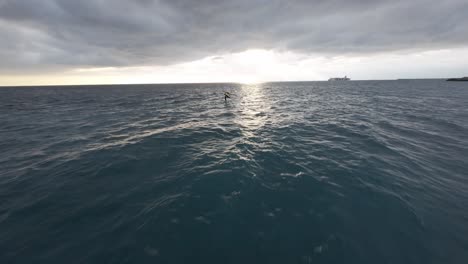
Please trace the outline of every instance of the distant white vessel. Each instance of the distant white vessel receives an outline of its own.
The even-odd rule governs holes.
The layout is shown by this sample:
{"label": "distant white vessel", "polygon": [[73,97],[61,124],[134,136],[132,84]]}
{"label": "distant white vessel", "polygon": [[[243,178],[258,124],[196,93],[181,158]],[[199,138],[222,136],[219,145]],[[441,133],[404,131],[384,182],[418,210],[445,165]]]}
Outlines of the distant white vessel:
{"label": "distant white vessel", "polygon": [[342,78],[339,77],[331,78],[327,81],[348,81],[351,79],[346,76]]}

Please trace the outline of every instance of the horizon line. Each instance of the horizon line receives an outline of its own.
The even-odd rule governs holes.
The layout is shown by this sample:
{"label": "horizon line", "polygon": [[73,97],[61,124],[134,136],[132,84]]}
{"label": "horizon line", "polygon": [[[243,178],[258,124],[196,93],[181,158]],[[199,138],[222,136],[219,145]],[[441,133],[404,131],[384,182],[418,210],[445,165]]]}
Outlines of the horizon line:
{"label": "horizon line", "polygon": [[[181,82],[151,83],[119,83],[117,84],[113,83],[91,84],[49,84],[27,85],[1,85],[0,83],[0,88],[17,88],[40,87],[62,87],[93,86],[116,86],[139,85],[178,85],[201,84],[230,84],[249,85],[253,85],[273,83],[285,83],[316,82],[329,82],[329,80],[309,80],[303,81],[299,80],[297,81],[270,81],[249,83],[235,82]],[[364,79],[348,80],[351,81],[387,81],[410,80],[444,80],[449,78],[399,78],[395,79]]]}

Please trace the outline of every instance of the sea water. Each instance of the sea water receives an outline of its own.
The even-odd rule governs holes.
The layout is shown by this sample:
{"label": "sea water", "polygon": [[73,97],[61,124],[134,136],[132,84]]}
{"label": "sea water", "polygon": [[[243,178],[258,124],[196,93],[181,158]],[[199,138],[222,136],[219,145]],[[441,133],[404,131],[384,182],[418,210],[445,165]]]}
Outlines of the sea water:
{"label": "sea water", "polygon": [[[251,85],[231,84],[202,84],[0,88],[0,263],[347,263],[468,263],[468,83],[452,83],[441,80],[268,83]],[[224,91],[232,93],[231,99],[224,100]]]}

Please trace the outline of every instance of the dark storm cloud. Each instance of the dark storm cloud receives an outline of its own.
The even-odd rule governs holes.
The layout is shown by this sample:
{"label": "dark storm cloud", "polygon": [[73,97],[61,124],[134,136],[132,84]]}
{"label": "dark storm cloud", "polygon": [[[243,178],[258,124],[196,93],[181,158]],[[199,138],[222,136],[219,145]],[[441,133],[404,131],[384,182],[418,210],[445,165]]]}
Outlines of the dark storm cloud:
{"label": "dark storm cloud", "polygon": [[127,66],[151,64],[163,65],[193,60],[206,56],[257,48],[288,50],[305,53],[341,54],[346,53],[366,53],[403,50],[419,50],[456,47],[468,45],[468,2],[464,0],[431,1],[425,0],[402,1],[338,0],[301,0],[297,1],[263,0],[169,0],[165,1],[149,0],[0,0],[0,68],[2,72],[22,70],[40,71],[46,69],[98,66]]}

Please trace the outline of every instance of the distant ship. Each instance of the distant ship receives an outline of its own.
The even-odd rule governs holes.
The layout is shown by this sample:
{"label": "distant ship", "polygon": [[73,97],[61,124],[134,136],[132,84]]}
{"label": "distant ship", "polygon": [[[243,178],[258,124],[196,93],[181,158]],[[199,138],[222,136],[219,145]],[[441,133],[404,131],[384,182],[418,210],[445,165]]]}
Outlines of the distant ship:
{"label": "distant ship", "polygon": [[327,81],[350,81],[350,77],[349,79],[346,75],[345,77],[341,78],[339,77],[331,78]]}

